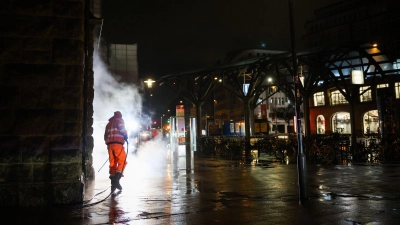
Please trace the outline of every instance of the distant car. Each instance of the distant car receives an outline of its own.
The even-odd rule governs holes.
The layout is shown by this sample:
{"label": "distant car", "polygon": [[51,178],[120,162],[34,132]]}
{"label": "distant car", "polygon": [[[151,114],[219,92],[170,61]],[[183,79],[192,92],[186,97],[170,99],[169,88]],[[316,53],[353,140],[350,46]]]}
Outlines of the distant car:
{"label": "distant car", "polygon": [[149,139],[150,141],[152,137],[152,133],[149,131],[143,131],[139,132],[139,141],[140,143],[149,141]]}

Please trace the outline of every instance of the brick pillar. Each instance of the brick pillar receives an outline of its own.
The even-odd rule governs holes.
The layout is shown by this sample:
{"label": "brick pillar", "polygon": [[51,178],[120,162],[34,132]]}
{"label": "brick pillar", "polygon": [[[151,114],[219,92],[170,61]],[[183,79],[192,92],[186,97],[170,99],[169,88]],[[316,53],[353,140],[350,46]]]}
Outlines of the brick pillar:
{"label": "brick pillar", "polygon": [[[0,9],[0,126],[0,206],[32,206],[82,202],[84,193],[83,149],[82,145],[83,121],[83,109],[84,49],[85,39],[84,26],[85,16],[84,9],[85,0],[44,1],[40,0],[20,1],[5,0]],[[93,143],[90,130],[92,122],[87,121],[87,153],[91,154]],[[88,114],[93,113],[93,108],[88,103]],[[88,84],[93,86],[93,71]],[[93,96],[93,88],[89,89],[88,96]]]}

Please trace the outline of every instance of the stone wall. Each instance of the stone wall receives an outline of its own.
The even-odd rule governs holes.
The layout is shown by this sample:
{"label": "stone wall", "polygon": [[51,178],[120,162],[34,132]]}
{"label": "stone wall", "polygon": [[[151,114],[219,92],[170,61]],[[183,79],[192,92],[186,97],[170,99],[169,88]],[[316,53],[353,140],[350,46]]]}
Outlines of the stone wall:
{"label": "stone wall", "polygon": [[[86,83],[93,86],[93,73],[88,72],[91,68],[91,62],[86,69],[84,61],[88,62],[85,52],[85,8],[85,0],[66,0],[62,1],[42,0],[4,0],[0,8],[0,131],[0,206],[33,206],[83,202],[85,176],[90,167],[91,142],[91,120],[85,117],[84,79],[91,79]],[[93,88],[88,88],[87,97],[93,99]],[[92,115],[93,110],[90,104],[87,108],[87,115]],[[85,134],[89,141],[82,141]],[[87,133],[82,127],[87,124]]]}

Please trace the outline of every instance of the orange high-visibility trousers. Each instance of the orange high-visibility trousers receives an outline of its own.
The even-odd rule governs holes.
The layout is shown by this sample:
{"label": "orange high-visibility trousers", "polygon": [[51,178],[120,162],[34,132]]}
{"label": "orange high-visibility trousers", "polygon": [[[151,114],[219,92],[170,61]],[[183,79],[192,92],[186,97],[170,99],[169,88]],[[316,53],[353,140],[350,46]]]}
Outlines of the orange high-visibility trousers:
{"label": "orange high-visibility trousers", "polygon": [[125,150],[123,145],[119,144],[110,144],[106,147],[108,148],[109,158],[109,171],[110,175],[115,175],[116,172],[122,172],[124,169],[127,163],[126,160],[126,155]]}

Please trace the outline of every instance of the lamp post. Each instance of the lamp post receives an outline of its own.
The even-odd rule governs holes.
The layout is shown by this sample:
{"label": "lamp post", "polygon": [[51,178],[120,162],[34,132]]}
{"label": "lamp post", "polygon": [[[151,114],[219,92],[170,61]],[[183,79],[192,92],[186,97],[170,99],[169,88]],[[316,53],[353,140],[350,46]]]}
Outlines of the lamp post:
{"label": "lamp post", "polygon": [[216,116],[215,112],[216,110],[217,100],[214,99],[213,109],[213,113],[214,125],[216,125]]}
{"label": "lamp post", "polygon": [[[273,95],[269,95],[270,103],[272,104],[269,104],[270,115],[274,115],[275,119],[275,133],[277,133],[277,121],[276,117],[277,112],[276,107],[277,107],[276,102],[276,94],[277,86],[273,83],[275,83],[273,78],[269,77],[267,80],[269,84],[270,82],[269,90],[270,90],[269,94],[271,94],[271,89]],[[274,118],[272,116],[271,121],[272,128],[273,130],[273,120]],[[270,113],[273,112],[273,114]]]}
{"label": "lamp post", "polygon": [[304,204],[304,203],[307,198],[307,175],[306,158],[303,149],[302,131],[301,120],[300,103],[301,105],[300,81],[298,73],[297,62],[297,57],[295,49],[295,38],[293,8],[293,4],[292,0],[288,0],[289,9],[290,25],[291,40],[292,60],[292,69],[293,67],[292,75],[294,83],[295,104],[296,124],[297,139],[298,145],[297,165],[298,173],[298,177],[300,204]]}
{"label": "lamp post", "polygon": [[274,92],[274,105],[275,113],[274,111],[275,119],[275,134],[279,133],[278,132],[277,125],[278,125],[277,120],[277,116],[278,112],[277,107],[277,87],[275,86],[273,86]]}
{"label": "lamp post", "polygon": [[161,117],[161,119],[160,124],[162,130],[163,128],[163,117],[165,116],[164,113]]}
{"label": "lamp post", "polygon": [[[155,84],[155,81],[150,78],[146,79],[148,80],[143,81],[147,86],[149,90],[150,94],[150,98],[152,96],[151,89],[154,82]],[[149,109],[151,106],[151,101],[149,101],[149,105],[148,103]],[[151,123],[149,127],[150,129],[151,127]]]}

